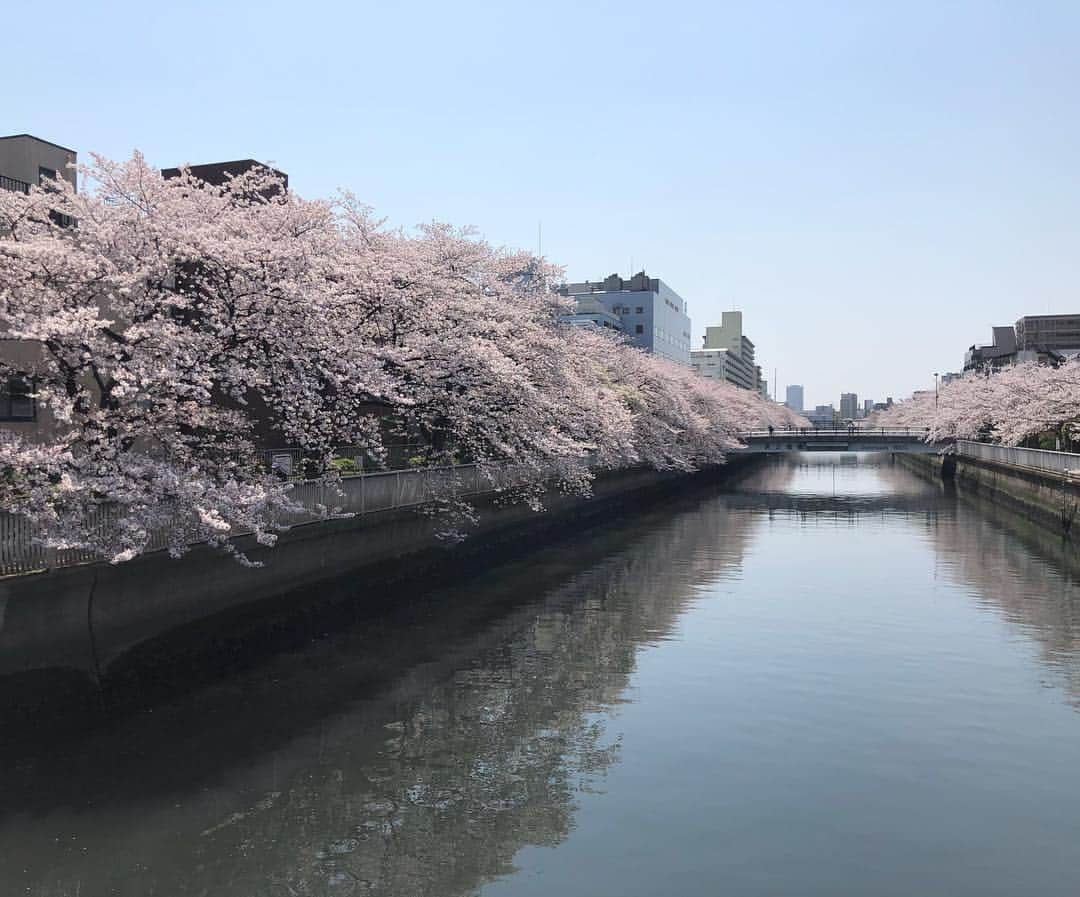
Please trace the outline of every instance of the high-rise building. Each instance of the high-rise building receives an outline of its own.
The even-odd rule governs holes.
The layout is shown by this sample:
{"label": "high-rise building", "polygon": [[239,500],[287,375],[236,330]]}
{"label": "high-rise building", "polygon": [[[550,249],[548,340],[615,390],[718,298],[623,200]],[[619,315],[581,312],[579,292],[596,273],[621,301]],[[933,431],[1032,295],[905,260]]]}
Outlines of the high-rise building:
{"label": "high-rise building", "polygon": [[[648,277],[643,270],[627,280],[614,273],[601,282],[572,283],[561,286],[558,292],[575,300],[575,313],[563,317],[563,322],[577,325],[593,323],[603,327],[602,320],[607,320],[612,327],[617,318],[621,329],[637,347],[684,365],[690,364],[691,324],[685,301],[661,279]],[[608,316],[598,321],[601,311]]]}
{"label": "high-rise building", "polygon": [[858,398],[856,393],[842,393],[840,401],[840,415],[843,420],[856,419],[858,415]]}
{"label": "high-rise building", "polygon": [[864,399],[863,404],[862,412],[862,416],[865,417],[869,416],[872,412],[874,407],[874,403],[872,399]]}
{"label": "high-rise building", "polygon": [[745,389],[758,391],[761,386],[760,371],[754,360],[754,344],[743,332],[742,311],[728,311],[722,313],[721,326],[707,326],[703,348],[691,351],[691,364],[695,371],[703,376],[725,380]]}
{"label": "high-rise building", "polygon": [[802,413],[804,409],[804,389],[802,385],[788,385],[786,389],[786,398],[785,405],[791,410]]}

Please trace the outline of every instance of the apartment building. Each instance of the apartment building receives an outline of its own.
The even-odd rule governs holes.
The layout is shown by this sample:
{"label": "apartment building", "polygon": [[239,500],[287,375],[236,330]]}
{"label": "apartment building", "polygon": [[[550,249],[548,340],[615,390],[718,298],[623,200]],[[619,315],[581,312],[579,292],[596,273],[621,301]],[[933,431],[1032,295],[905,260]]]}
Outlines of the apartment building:
{"label": "apartment building", "polygon": [[690,352],[692,366],[697,373],[712,379],[721,379],[748,390],[760,391],[762,383],[760,369],[755,363],[755,344],[744,334],[742,311],[728,311],[722,313],[720,326],[707,326],[702,348]]}

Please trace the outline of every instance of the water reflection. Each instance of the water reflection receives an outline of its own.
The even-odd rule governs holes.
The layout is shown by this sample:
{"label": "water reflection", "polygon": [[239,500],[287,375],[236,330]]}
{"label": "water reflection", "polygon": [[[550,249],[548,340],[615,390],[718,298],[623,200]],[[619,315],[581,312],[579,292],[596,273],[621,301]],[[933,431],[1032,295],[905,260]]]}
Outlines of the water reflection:
{"label": "water reflection", "polygon": [[977,498],[968,498],[960,505],[955,525],[932,528],[933,541],[944,576],[969,587],[975,600],[1002,617],[1039,647],[1039,656],[1047,671],[1071,696],[1074,706],[1080,707],[1080,553],[1080,545],[1008,509]]}
{"label": "water reflection", "polygon": [[725,495],[716,491],[593,531],[451,588],[406,600],[337,634],[273,657],[249,671],[73,743],[52,747],[0,769],[0,892],[42,895],[464,895],[726,893],[745,895],[1070,895],[1080,861],[1079,774],[1080,714],[1062,702],[1079,696],[1076,550],[1006,513],[972,505],[880,456],[807,456],[768,463]]}
{"label": "water reflection", "polygon": [[[699,583],[739,563],[755,519],[712,502],[674,517],[647,517],[618,532],[614,548],[546,551],[510,571],[500,570],[464,588],[430,596],[402,620],[358,630],[170,708],[163,708],[86,744],[7,772],[0,846],[0,879],[11,892],[44,895],[104,894],[299,895],[350,893],[447,895],[471,893],[480,883],[510,871],[512,856],[525,844],[555,845],[570,831],[578,794],[597,787],[618,753],[618,740],[607,736],[602,711],[619,702],[641,645],[665,639]],[[328,702],[335,710],[300,731],[290,721],[306,717],[302,704]],[[519,598],[507,608],[507,592]]]}

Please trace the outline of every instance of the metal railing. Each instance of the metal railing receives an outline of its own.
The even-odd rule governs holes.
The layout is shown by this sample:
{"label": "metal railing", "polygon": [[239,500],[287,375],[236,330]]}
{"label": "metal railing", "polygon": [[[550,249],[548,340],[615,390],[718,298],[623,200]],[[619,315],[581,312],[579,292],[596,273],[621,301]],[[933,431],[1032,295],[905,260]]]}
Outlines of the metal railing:
{"label": "metal railing", "polygon": [[[419,467],[417,460],[422,458],[429,447],[422,443],[386,443],[381,460],[368,449],[357,446],[339,446],[334,450],[332,463],[343,477],[347,477],[389,470],[410,470]],[[265,471],[273,473],[284,480],[301,481],[318,477],[322,472],[319,464],[308,451],[294,447],[273,449],[261,449],[256,453],[259,464]]]}
{"label": "metal railing", "polygon": [[956,455],[1032,469],[1080,476],[1080,454],[1047,450],[1034,449],[958,440],[956,444]]}
{"label": "metal railing", "polygon": [[816,427],[799,428],[791,427],[753,430],[738,434],[741,440],[783,437],[843,438],[876,436],[883,437],[907,437],[925,440],[929,433],[929,428],[887,427],[864,427],[855,426],[851,427],[820,428]]}
{"label": "metal railing", "polygon": [[21,180],[0,174],[0,189],[27,194],[30,192],[30,184]]}
{"label": "metal railing", "polygon": [[[391,510],[420,507],[450,495],[462,497],[496,491],[512,486],[518,479],[512,464],[474,464],[364,473],[344,478],[335,484],[320,479],[294,482],[289,493],[302,510],[284,517],[277,522],[289,527],[323,521],[322,509],[331,508],[338,514],[361,515]],[[0,511],[0,576],[16,575],[100,561],[101,557],[88,548],[52,549],[43,546],[34,527],[25,517]],[[115,513],[110,505],[101,505],[90,523],[91,528],[109,528]],[[166,547],[165,533],[154,533],[147,550],[160,550]],[[247,535],[248,531],[236,530],[232,536]]]}

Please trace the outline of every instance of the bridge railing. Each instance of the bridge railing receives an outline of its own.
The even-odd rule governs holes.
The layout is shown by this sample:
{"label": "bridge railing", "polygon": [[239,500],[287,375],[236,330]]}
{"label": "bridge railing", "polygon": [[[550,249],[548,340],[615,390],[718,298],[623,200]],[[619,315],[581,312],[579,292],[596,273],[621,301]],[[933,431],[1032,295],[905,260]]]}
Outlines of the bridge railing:
{"label": "bridge railing", "polygon": [[1032,469],[1080,476],[1080,454],[1047,450],[1034,449],[958,440],[956,444],[956,453],[960,456],[1023,467]]}
{"label": "bridge railing", "polygon": [[826,439],[831,438],[845,439],[863,437],[895,438],[900,437],[925,440],[929,434],[929,428],[887,427],[861,427],[825,428],[812,427],[802,428],[788,428],[758,429],[738,434],[741,440],[777,438],[781,437]]}

